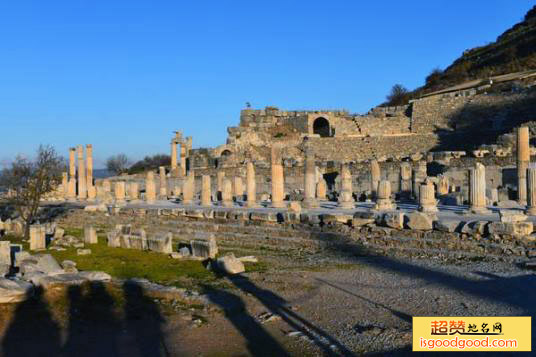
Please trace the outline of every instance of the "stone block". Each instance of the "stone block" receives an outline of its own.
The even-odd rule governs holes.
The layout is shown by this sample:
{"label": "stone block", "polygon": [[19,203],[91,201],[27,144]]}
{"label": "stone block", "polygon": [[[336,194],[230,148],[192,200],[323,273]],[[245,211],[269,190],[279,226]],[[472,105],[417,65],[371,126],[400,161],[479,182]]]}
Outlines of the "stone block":
{"label": "stone block", "polygon": [[92,226],[85,226],[84,229],[84,243],[87,244],[97,244],[98,242],[97,234],[96,232],[96,228]]}
{"label": "stone block", "polygon": [[464,224],[460,231],[462,233],[464,233],[470,235],[480,234],[481,235],[485,234],[486,230],[486,227],[488,223],[487,221],[472,221]]}
{"label": "stone block", "polygon": [[245,267],[242,261],[236,258],[233,253],[224,256],[217,259],[216,264],[218,269],[223,272],[227,274],[236,274],[240,273],[245,272]]}
{"label": "stone block", "polygon": [[300,222],[302,223],[314,225],[317,225],[321,223],[321,216],[317,214],[313,214],[309,213],[310,214],[302,213],[300,215]]}
{"label": "stone block", "polygon": [[57,227],[54,232],[54,239],[59,239],[63,238],[64,234],[65,234],[65,230],[63,228]]}
{"label": "stone block", "polygon": [[161,233],[151,237],[147,238],[147,248],[152,251],[160,253],[169,254],[173,252],[172,245],[172,233]]}
{"label": "stone block", "polygon": [[489,234],[505,235],[518,236],[530,235],[533,231],[533,222],[516,222],[512,223],[498,222],[492,222],[488,224],[488,230]]}
{"label": "stone block", "polygon": [[0,265],[6,265],[11,266],[11,251],[10,242],[8,241],[0,241]]}
{"label": "stone block", "polygon": [[31,225],[30,228],[30,250],[42,250],[46,249],[46,241],[45,228],[40,225]]}
{"label": "stone block", "polygon": [[403,229],[404,223],[404,215],[402,212],[398,212],[394,211],[396,212],[389,212],[385,213],[382,217],[381,224],[387,227],[397,229]]}
{"label": "stone block", "polygon": [[250,220],[255,221],[274,222],[278,222],[277,215],[276,213],[272,212],[252,212],[250,216]]}
{"label": "stone block", "polygon": [[107,233],[107,237],[108,247],[112,247],[116,248],[121,246],[121,235],[122,235],[120,231],[116,229],[113,230]]}
{"label": "stone block", "polygon": [[353,219],[353,215],[345,214],[323,214],[322,217],[322,221],[326,224],[349,224]]}
{"label": "stone block", "polygon": [[447,220],[441,219],[433,222],[433,228],[438,231],[453,233],[454,232],[460,232],[461,228],[464,226],[465,222],[456,220]]}
{"label": "stone block", "polygon": [[296,201],[291,201],[289,205],[289,212],[298,213],[299,215],[300,211],[301,213],[302,207],[300,203]]}
{"label": "stone block", "polygon": [[370,212],[357,212],[353,214],[352,222],[352,226],[356,227],[358,226],[362,226],[368,224],[374,223],[376,219],[376,217],[374,213]]}
{"label": "stone block", "polygon": [[77,255],[81,256],[84,255],[88,255],[92,253],[91,249],[77,249]]}
{"label": "stone block", "polygon": [[214,259],[218,253],[218,249],[215,238],[213,234],[206,234],[196,233],[196,238],[190,241],[191,248],[193,257],[198,257],[206,259],[209,258]]}
{"label": "stone block", "polygon": [[521,211],[507,210],[500,210],[499,212],[500,220],[501,222],[508,223],[521,222],[526,221],[528,217],[522,212]]}
{"label": "stone block", "polygon": [[30,283],[19,280],[14,280],[6,279],[0,276],[0,303],[13,303],[20,302],[26,300],[28,294],[32,291],[33,285]]}
{"label": "stone block", "polygon": [[61,265],[65,273],[72,273],[70,274],[78,273],[78,269],[76,267],[76,262],[69,260],[64,260]]}
{"label": "stone block", "polygon": [[406,224],[410,229],[415,230],[431,230],[433,227],[433,221],[430,216],[426,214],[421,212],[416,211],[406,215],[407,220]]}
{"label": "stone block", "polygon": [[189,209],[185,210],[185,215],[186,217],[195,218],[204,218],[204,210],[200,209]]}
{"label": "stone block", "polygon": [[229,213],[230,212],[226,211],[218,210],[219,211],[214,211],[214,218],[219,219],[228,219]]}

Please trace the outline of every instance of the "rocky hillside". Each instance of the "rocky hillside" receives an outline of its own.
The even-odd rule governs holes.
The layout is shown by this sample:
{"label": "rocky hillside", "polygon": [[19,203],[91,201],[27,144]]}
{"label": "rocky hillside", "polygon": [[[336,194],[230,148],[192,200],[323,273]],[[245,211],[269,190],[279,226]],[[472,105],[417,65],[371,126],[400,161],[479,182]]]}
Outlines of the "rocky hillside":
{"label": "rocky hillside", "polygon": [[438,69],[433,71],[426,79],[426,83],[423,87],[416,89],[411,97],[419,97],[420,95],[436,91],[474,79],[480,79],[502,74],[527,70],[536,68],[536,5],[524,16],[523,20],[499,36],[496,41],[487,45],[474,48],[466,51],[448,67],[442,71]]}

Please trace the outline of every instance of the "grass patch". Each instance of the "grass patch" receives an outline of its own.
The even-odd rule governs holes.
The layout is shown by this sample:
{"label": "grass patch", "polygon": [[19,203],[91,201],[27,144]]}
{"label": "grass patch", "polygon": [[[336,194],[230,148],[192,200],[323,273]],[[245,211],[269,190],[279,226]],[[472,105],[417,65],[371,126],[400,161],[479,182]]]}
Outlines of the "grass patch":
{"label": "grass patch", "polygon": [[115,248],[108,248],[105,237],[99,237],[99,243],[85,246],[93,252],[89,255],[78,256],[75,248],[68,248],[64,251],[49,251],[60,263],[64,260],[71,260],[77,263],[77,268],[81,270],[94,270],[103,271],[117,278],[125,279],[132,278],[145,278],[156,283],[181,287],[190,287],[194,279],[196,283],[203,282],[211,282],[216,279],[215,275],[204,267],[201,261],[171,259],[168,255],[147,251],[142,251],[133,249]]}

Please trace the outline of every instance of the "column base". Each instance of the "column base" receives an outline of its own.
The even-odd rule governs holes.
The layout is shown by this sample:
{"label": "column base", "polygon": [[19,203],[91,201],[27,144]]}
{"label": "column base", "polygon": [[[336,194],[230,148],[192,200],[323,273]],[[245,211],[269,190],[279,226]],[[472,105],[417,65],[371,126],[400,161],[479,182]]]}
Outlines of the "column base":
{"label": "column base", "polygon": [[245,206],[248,208],[257,208],[261,206],[257,203],[258,202],[252,201],[254,202],[247,201]]}
{"label": "column base", "polygon": [[381,211],[384,210],[392,210],[396,209],[396,205],[392,203],[393,202],[389,199],[378,199],[374,207],[372,208],[375,210]]}
{"label": "column base", "polygon": [[314,199],[304,199],[301,204],[303,208],[309,209],[318,208],[319,206],[318,202]]}
{"label": "column base", "polygon": [[536,207],[527,207],[526,211],[525,212],[526,215],[536,216]]}
{"label": "column base", "polygon": [[348,209],[354,209],[355,207],[355,202],[351,201],[347,201],[349,202],[339,202],[338,205],[339,208]]}
{"label": "column base", "polygon": [[286,205],[284,201],[278,201],[274,202],[271,202],[270,207],[275,208],[286,208],[287,205]]}
{"label": "column base", "polygon": [[486,214],[490,214],[491,212],[490,210],[485,207],[470,207],[468,211],[468,213],[477,214],[482,214],[480,215]]}
{"label": "column base", "polygon": [[225,207],[233,207],[234,202],[232,201],[222,201],[222,206]]}
{"label": "column base", "polygon": [[421,205],[423,206],[419,206],[418,210],[421,212],[426,213],[434,213],[438,212],[438,209],[436,205]]}

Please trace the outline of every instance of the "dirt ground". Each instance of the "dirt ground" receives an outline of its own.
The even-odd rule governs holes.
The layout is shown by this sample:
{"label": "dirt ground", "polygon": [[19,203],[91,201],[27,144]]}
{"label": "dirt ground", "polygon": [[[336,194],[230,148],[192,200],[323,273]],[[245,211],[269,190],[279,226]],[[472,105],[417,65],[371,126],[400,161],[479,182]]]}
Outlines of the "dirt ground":
{"label": "dirt ground", "polygon": [[452,263],[431,259],[407,259],[378,256],[362,256],[323,254],[295,257],[257,252],[270,268],[265,271],[222,277],[217,284],[200,286],[200,291],[210,303],[204,306],[185,304],[179,301],[155,299],[136,284],[126,283],[120,286],[91,285],[36,292],[33,298],[17,305],[0,306],[1,356],[197,356],[238,356],[403,355],[411,353],[411,316],[481,315],[535,315],[536,277],[533,273],[505,263],[463,261]]}

